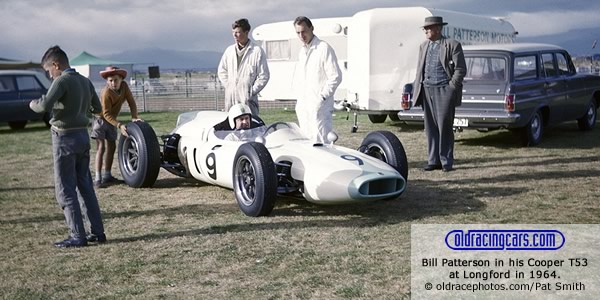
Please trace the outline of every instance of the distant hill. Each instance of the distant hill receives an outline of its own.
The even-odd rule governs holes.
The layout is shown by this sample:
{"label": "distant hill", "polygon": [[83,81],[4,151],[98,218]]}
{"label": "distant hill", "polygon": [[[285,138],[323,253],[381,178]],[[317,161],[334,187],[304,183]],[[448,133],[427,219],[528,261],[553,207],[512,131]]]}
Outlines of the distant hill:
{"label": "distant hill", "polygon": [[517,36],[517,41],[520,42],[548,43],[557,45],[567,49],[572,56],[590,55],[594,53],[600,53],[600,41],[593,50],[592,47],[594,40],[600,40],[600,26],[599,28],[587,29],[580,29],[559,34],[549,35],[538,37],[534,37],[522,38]]}
{"label": "distant hill", "polygon": [[184,51],[156,48],[148,48],[144,49],[130,50],[118,53],[102,56],[108,59],[129,62],[138,63],[133,68],[139,70],[147,70],[147,66],[159,66],[161,71],[172,70],[212,71],[217,69],[222,53],[213,51]]}

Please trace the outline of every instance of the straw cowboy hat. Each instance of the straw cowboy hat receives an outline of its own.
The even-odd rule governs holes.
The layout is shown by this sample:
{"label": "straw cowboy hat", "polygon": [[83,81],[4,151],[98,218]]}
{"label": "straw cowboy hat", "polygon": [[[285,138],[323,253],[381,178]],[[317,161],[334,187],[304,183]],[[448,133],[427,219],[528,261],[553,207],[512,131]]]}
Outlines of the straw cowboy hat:
{"label": "straw cowboy hat", "polygon": [[431,17],[426,17],[424,23],[423,28],[428,26],[435,25],[439,25],[443,26],[449,24],[445,22],[443,22],[443,18],[440,16],[429,16]]}
{"label": "straw cowboy hat", "polygon": [[124,79],[127,75],[127,71],[123,69],[119,69],[118,67],[108,66],[105,69],[105,70],[99,72],[102,78],[106,79],[110,76],[117,75],[121,76]]}

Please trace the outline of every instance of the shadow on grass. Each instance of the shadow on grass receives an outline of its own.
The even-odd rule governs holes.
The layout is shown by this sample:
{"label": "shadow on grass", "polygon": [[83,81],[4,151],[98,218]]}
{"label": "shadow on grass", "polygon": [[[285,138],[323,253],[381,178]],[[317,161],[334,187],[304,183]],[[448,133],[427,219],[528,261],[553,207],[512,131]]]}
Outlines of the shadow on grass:
{"label": "shadow on grass", "polygon": [[[576,122],[567,122],[559,125],[555,127],[545,128],[543,134],[541,143],[534,147],[545,149],[591,149],[600,147],[600,140],[597,129],[586,131],[582,131],[578,129]],[[496,130],[485,133],[477,133],[473,130],[475,137],[457,138],[455,142],[462,145],[469,146],[485,146],[503,149],[516,148],[520,148],[524,147],[521,143],[519,135],[508,130]]]}
{"label": "shadow on grass", "polygon": [[[437,181],[417,181],[412,184],[410,189],[397,199],[356,204],[329,206],[316,205],[301,199],[283,197],[279,197],[275,208],[270,217],[260,218],[248,218],[248,222],[210,226],[203,228],[161,233],[153,233],[111,240],[110,243],[125,243],[146,240],[168,239],[175,237],[220,234],[239,232],[252,232],[266,230],[313,228],[356,227],[372,227],[387,224],[394,224],[416,220],[432,216],[459,214],[482,210],[486,206],[475,198],[488,192],[476,189],[464,189],[459,192],[446,189],[439,189]],[[198,207],[182,207],[181,214],[195,208],[205,213],[210,212],[216,214],[238,210],[236,203],[230,205],[198,205]],[[522,193],[519,189],[499,189],[490,193],[504,195]]]}
{"label": "shadow on grass", "polygon": [[0,192],[21,191],[24,191],[41,190],[49,189],[52,190],[56,187],[52,186],[37,186],[35,187],[18,187],[4,188],[0,188]]}

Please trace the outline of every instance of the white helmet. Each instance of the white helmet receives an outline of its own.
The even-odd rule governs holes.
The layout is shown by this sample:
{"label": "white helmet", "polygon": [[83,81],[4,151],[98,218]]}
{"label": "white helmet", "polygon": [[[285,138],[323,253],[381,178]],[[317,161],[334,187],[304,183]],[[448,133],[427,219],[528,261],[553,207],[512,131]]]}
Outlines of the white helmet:
{"label": "white helmet", "polygon": [[233,105],[229,110],[228,116],[230,127],[235,130],[235,119],[243,115],[252,115],[251,109],[248,105],[241,103],[240,103]]}

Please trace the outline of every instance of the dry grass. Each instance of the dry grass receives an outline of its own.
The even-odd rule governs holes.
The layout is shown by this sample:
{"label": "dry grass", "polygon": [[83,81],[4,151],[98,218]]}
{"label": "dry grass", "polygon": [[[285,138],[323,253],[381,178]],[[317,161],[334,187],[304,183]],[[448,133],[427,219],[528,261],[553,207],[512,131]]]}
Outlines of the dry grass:
{"label": "dry grass", "polygon": [[[154,189],[133,189],[120,185],[98,190],[109,240],[108,244],[72,250],[55,249],[50,242],[64,238],[66,231],[62,214],[54,199],[50,136],[42,124],[31,124],[23,131],[12,133],[4,123],[0,127],[0,149],[4,163],[0,168],[0,226],[3,240],[0,246],[0,299],[129,298],[303,299],[361,298],[394,299],[410,297],[410,224],[415,223],[598,223],[600,219],[598,196],[600,192],[600,130],[579,133],[574,122],[547,130],[542,145],[534,148],[520,148],[508,131],[484,133],[465,131],[456,135],[456,171],[449,173],[420,171],[426,160],[425,137],[422,128],[390,123],[371,125],[365,116],[359,116],[359,133],[350,134],[351,123],[343,112],[335,117],[335,127],[340,135],[339,144],[356,148],[368,131],[382,129],[393,131],[402,140],[409,159],[409,187],[400,199],[348,206],[316,206],[303,201],[280,198],[270,218],[248,218],[238,209],[231,191],[176,177],[162,170]],[[176,113],[151,113],[141,116],[155,127],[159,135],[172,129]],[[267,111],[263,114],[265,121],[294,120],[293,112]]]}

